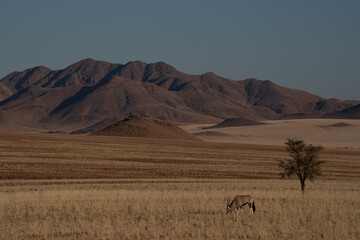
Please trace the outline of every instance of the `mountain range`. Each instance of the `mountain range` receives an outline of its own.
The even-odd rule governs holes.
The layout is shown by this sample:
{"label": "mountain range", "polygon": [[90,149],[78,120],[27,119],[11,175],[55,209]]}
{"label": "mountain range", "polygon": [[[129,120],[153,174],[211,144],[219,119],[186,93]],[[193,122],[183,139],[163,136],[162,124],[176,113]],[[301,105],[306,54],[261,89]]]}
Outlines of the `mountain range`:
{"label": "mountain range", "polygon": [[140,61],[136,61],[125,64],[117,64],[91,59],[85,59],[60,70],[52,70],[43,66],[28,69],[24,71],[11,73],[4,78],[0,80],[0,130],[17,131],[60,131],[69,132],[90,127],[97,124],[115,122],[129,115],[134,114],[179,123],[216,123],[227,118],[240,118],[252,120],[263,120],[287,118],[308,118],[315,117],[338,118],[359,118],[360,101],[344,101],[336,99],[326,99],[301,90],[285,88],[267,80],[248,79],[240,81],[227,79],[210,72],[200,75],[192,75],[181,72],[172,66],[162,62],[148,64]]}

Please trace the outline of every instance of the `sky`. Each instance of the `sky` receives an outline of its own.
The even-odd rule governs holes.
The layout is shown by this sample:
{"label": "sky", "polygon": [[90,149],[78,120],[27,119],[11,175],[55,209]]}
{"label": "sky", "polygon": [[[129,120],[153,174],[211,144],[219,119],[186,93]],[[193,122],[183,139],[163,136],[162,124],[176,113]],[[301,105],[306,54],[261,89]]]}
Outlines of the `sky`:
{"label": "sky", "polygon": [[0,79],[12,72],[42,65],[55,70],[64,68],[78,61],[87,58],[125,64],[130,61],[140,60],[149,63],[163,61],[188,74],[202,74],[208,71],[233,80],[243,80],[247,78],[256,78],[262,80],[269,80],[281,86],[304,90],[325,98],[336,98],[344,100],[360,100],[360,1],[356,0],[233,0],[216,1],[210,0],[152,0],[113,1],[109,0],[96,1],[90,0],[0,0]]}

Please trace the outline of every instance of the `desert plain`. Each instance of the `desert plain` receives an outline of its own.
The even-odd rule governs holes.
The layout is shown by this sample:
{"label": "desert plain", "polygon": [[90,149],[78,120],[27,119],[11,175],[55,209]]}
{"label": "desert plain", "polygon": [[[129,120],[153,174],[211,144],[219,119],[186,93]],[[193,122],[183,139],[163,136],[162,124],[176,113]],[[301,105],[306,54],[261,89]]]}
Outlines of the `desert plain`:
{"label": "desert plain", "polygon": [[195,134],[200,138],[206,141],[215,142],[247,143],[254,144],[271,145],[284,146],[284,141],[288,138],[296,138],[312,144],[321,145],[325,147],[338,148],[351,148],[360,149],[360,121],[356,119],[288,119],[284,120],[274,120],[260,121],[264,125],[246,126],[238,126],[223,128],[203,129],[212,125],[210,124],[195,124],[182,126],[183,129]]}
{"label": "desert plain", "polygon": [[[183,125],[183,129],[194,134],[203,141],[190,141],[102,136],[36,133],[0,132],[0,239],[360,239],[360,120],[321,119],[317,120],[294,120],[266,121],[267,125],[251,126],[242,126],[218,129],[203,129],[204,125]],[[305,194],[301,194],[299,181],[295,178],[280,180],[277,160],[288,158],[283,144],[286,138],[301,138],[307,143],[324,145],[324,149],[320,154],[320,159],[326,161],[323,167],[323,176],[312,182],[308,181]],[[246,207],[244,213],[227,215],[225,211],[226,197],[249,193],[255,198],[256,212],[252,216]]]}

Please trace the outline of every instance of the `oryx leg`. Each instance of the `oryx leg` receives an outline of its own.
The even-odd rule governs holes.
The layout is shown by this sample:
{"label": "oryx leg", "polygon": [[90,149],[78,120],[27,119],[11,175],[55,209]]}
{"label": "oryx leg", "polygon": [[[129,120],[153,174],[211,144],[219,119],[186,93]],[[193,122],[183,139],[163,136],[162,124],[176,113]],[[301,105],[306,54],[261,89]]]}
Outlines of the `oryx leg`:
{"label": "oryx leg", "polygon": [[244,213],[244,209],[243,208],[246,204],[247,203],[243,204],[240,206],[240,208],[242,212],[243,213]]}

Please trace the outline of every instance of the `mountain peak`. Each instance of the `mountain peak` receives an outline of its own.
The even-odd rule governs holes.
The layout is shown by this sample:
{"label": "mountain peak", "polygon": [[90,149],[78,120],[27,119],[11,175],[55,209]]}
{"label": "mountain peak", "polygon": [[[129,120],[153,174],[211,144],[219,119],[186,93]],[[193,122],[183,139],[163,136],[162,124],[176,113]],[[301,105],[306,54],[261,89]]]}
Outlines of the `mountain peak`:
{"label": "mountain peak", "polygon": [[41,65],[30,69],[28,70],[32,70],[31,69],[38,71],[51,71],[53,70],[47,67],[42,65]]}
{"label": "mountain peak", "polygon": [[130,61],[123,66],[127,67],[125,66],[133,67],[131,66],[140,67],[144,67],[148,64],[147,63],[137,60],[135,61]]}
{"label": "mountain peak", "polygon": [[86,58],[77,62],[78,63],[93,63],[98,61],[92,58]]}
{"label": "mountain peak", "polygon": [[202,75],[214,76],[218,76],[213,72],[207,72]]}
{"label": "mountain peak", "polygon": [[86,58],[84,59],[79,61],[69,66],[70,67],[88,66],[99,65],[111,65],[111,63],[103,61],[99,61],[92,58]]}
{"label": "mountain peak", "polygon": [[164,62],[157,62],[149,64],[148,63],[146,71],[148,72],[152,72],[152,73],[156,72],[159,76],[162,76],[170,74],[177,71],[176,68]]}
{"label": "mountain peak", "polygon": [[176,68],[171,65],[161,61],[157,62],[148,64],[148,65],[155,67],[160,70],[172,71],[176,71]]}

